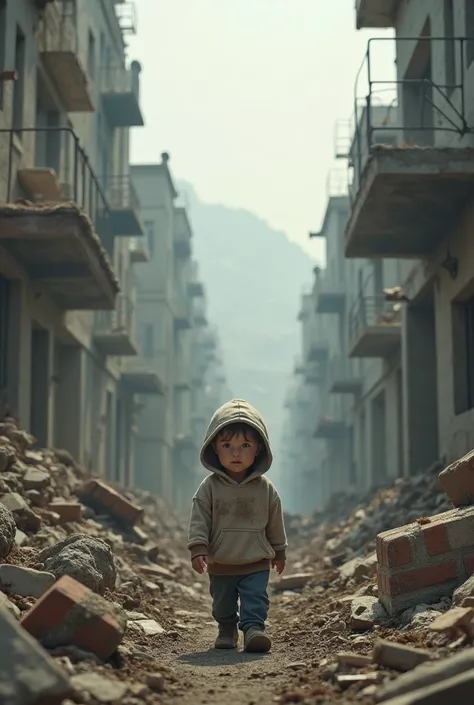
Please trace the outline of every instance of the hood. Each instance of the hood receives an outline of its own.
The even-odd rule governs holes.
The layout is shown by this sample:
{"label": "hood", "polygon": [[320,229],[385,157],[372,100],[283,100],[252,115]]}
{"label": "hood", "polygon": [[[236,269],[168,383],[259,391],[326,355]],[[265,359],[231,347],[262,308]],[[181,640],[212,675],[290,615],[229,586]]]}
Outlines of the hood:
{"label": "hood", "polygon": [[219,467],[216,454],[212,447],[212,442],[218,433],[225,427],[234,423],[245,423],[256,430],[260,435],[264,445],[264,449],[257,457],[253,471],[246,481],[266,473],[271,466],[273,459],[269,441],[268,431],[262,416],[249,402],[241,399],[233,399],[220,407],[214,414],[208,427],[200,455],[201,462],[206,469],[219,475],[233,482],[225,472]]}

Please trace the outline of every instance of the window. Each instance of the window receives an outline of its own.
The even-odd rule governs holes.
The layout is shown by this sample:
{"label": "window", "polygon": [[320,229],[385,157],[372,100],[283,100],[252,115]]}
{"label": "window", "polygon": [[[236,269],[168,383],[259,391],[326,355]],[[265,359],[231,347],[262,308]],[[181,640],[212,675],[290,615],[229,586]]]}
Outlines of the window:
{"label": "window", "polygon": [[454,20],[454,15],[453,0],[444,0],[444,21],[446,41],[445,50],[445,81],[447,88],[448,94],[451,93],[456,83],[456,45],[454,39],[455,35]]}
{"label": "window", "polygon": [[151,259],[154,253],[155,226],[154,221],[145,221],[144,225],[145,227],[145,231],[146,245]]}
{"label": "window", "polygon": [[15,69],[18,73],[18,78],[14,84],[13,109],[13,127],[16,133],[21,133],[23,125],[24,98],[25,88],[25,75],[26,55],[25,37],[19,26],[17,25],[15,45]]}
{"label": "window", "polygon": [[453,360],[455,414],[460,414],[474,408],[474,297],[471,298],[463,302],[453,304],[452,310],[453,330]]}
{"label": "window", "polygon": [[145,324],[140,327],[140,347],[142,354],[143,358],[148,359],[153,358],[154,354],[154,332],[152,324]]}
{"label": "window", "polygon": [[474,3],[470,0],[465,0],[465,37],[471,38],[466,43],[466,61],[468,68],[474,61]]}
{"label": "window", "polygon": [[89,75],[93,80],[95,78],[96,68],[96,45],[95,38],[91,30],[89,30],[88,37],[87,62],[87,67]]}

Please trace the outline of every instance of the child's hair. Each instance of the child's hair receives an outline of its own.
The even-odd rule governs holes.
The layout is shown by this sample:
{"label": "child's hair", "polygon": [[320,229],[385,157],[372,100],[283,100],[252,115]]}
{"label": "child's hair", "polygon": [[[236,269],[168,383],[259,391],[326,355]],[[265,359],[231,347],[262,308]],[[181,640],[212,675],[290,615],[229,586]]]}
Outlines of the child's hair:
{"label": "child's hair", "polygon": [[246,441],[252,440],[258,444],[262,444],[262,439],[258,431],[248,424],[241,422],[234,422],[224,427],[217,435],[215,440],[226,441],[230,441],[235,435],[242,434]]}

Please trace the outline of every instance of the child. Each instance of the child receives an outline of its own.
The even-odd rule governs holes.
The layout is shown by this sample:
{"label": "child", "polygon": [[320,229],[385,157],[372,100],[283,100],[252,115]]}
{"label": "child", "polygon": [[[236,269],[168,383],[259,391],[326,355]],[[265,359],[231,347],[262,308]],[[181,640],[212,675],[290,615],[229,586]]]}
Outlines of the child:
{"label": "child", "polygon": [[[219,625],[215,649],[236,649],[238,641],[237,623],[244,634],[244,650],[250,652],[265,652],[271,649],[271,639],[264,633],[269,604],[267,589],[271,564],[280,575],[285,567],[287,543],[280,500],[277,490],[265,475],[273,462],[267,430],[263,419],[257,410],[244,400],[235,399],[218,408],[211,420],[201,452],[201,462],[212,474],[203,481],[194,496],[189,529],[189,547],[194,570],[199,573],[208,572],[210,579],[210,592],[213,599],[212,615]],[[240,598],[240,622],[238,611],[238,598]]]}

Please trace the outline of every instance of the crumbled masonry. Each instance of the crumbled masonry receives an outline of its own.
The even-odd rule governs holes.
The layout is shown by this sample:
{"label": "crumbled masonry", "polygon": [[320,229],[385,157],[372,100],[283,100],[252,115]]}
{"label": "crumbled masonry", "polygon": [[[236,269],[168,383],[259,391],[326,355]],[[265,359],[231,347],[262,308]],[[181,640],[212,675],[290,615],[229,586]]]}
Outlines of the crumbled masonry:
{"label": "crumbled masonry", "polygon": [[[288,570],[282,577],[272,575],[269,632],[275,644],[271,656],[255,661],[243,661],[238,651],[227,652],[226,661],[209,650],[217,633],[209,612],[207,576],[198,577],[191,571],[185,534],[187,516],[180,520],[163,501],[144,492],[130,492],[88,476],[66,451],[32,449],[33,440],[8,418],[0,426],[0,621],[10,625],[4,634],[19,635],[29,670],[22,669],[14,648],[9,650],[5,669],[0,668],[0,693],[6,705],[95,705],[106,702],[127,705],[205,702],[214,705],[230,700],[237,705],[303,702],[308,705],[327,703],[431,703],[426,698],[464,697],[472,686],[472,644],[474,640],[474,590],[472,578],[462,581],[471,571],[473,507],[453,508],[438,482],[439,467],[366,497],[338,496],[325,510],[307,518],[285,516],[290,545]],[[428,569],[426,576],[450,560],[459,572],[450,580],[434,584],[397,594],[394,586],[413,580],[412,572]]]}

